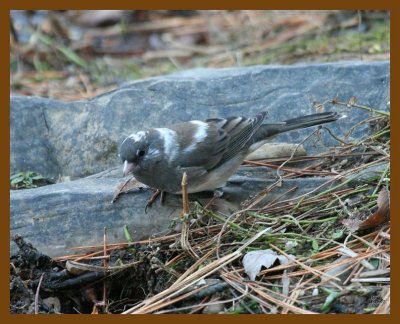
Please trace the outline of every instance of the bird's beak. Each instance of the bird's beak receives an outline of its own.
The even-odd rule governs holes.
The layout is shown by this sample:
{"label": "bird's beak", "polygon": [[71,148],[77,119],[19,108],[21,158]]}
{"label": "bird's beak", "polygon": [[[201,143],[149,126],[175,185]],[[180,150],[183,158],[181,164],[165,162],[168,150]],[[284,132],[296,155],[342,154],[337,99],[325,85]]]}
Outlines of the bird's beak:
{"label": "bird's beak", "polygon": [[134,167],[134,164],[133,163],[129,163],[126,159],[124,162],[123,169],[123,176],[125,176],[129,174],[129,173],[133,171]]}

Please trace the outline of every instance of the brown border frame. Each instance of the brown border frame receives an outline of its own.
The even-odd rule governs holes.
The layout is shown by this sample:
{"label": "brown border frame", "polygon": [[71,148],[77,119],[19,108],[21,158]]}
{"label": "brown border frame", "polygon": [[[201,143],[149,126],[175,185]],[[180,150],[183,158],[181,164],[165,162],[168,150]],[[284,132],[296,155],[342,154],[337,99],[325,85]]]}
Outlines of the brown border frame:
{"label": "brown border frame", "polygon": [[[3,149],[9,148],[9,89],[9,65],[9,10],[14,9],[136,9],[269,9],[307,10],[328,9],[385,9],[391,11],[391,55],[394,59],[391,63],[391,72],[398,71],[399,43],[395,41],[397,33],[392,31],[399,30],[399,2],[387,0],[374,1],[368,0],[337,0],[333,3],[314,0],[305,0],[281,3],[277,1],[251,1],[232,3],[234,2],[226,0],[217,2],[205,0],[198,4],[187,1],[181,1],[171,0],[166,3],[161,0],[137,4],[122,0],[107,1],[101,0],[89,4],[74,0],[61,0],[57,1],[43,0],[30,1],[26,0],[13,1],[9,0],[0,0],[1,26],[0,31],[1,43],[7,46],[8,51],[0,51],[2,68],[1,105],[1,140]],[[277,320],[285,322],[318,321],[330,322],[359,320],[366,322],[395,320],[399,313],[396,304],[399,292],[397,275],[398,261],[395,256],[393,262],[392,295],[393,306],[391,310],[391,315],[381,315],[377,318],[367,315],[318,315],[311,317],[304,317],[304,315],[289,315],[271,318],[267,318],[263,315],[191,315],[190,320],[187,316],[173,315],[140,315],[130,319],[116,319],[115,315],[111,316],[69,315],[58,316],[56,320],[67,323],[71,320],[70,316],[74,316],[74,321],[90,322],[95,321],[107,322],[118,320],[132,320],[137,322],[148,321],[192,321],[200,323],[200,321],[225,321],[243,322],[243,316],[252,316],[248,320],[259,322]],[[1,205],[1,220],[2,244],[1,255],[4,266],[9,255],[9,160],[5,159],[1,160],[2,183],[1,192],[5,200]],[[9,281],[9,271],[0,266],[1,276],[1,319],[6,321],[19,322],[35,322],[40,323],[54,321],[54,317],[42,315],[35,316],[25,315],[9,315],[9,294],[5,291]],[[395,127],[398,116],[398,94],[395,90],[391,99],[392,113],[392,153],[393,161],[391,171],[391,197],[399,197],[398,181],[399,175],[397,164],[399,153],[398,142],[399,130]],[[396,199],[392,201],[392,228],[398,228],[397,212],[399,208],[399,203]],[[391,88],[396,89],[399,76],[395,73],[391,73]],[[392,246],[398,247],[398,235],[392,235]]]}

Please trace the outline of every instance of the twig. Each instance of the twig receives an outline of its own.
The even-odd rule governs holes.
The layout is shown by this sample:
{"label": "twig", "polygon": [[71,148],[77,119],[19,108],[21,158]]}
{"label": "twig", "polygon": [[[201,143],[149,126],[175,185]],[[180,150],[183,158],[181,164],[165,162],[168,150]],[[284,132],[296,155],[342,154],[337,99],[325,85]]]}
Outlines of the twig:
{"label": "twig", "polygon": [[378,120],[384,118],[381,116],[372,116],[372,117],[365,119],[359,122],[354,125],[345,133],[344,137],[345,139],[349,137],[354,130],[358,127],[366,123],[369,123],[373,121]]}
{"label": "twig", "polygon": [[279,166],[271,163],[255,161],[245,160],[246,164],[264,166],[272,168],[277,169],[277,168],[288,172],[303,175],[337,175],[337,173],[335,173],[327,171],[309,170],[309,168],[298,169],[294,168],[286,167]]}
{"label": "twig", "polygon": [[384,232],[380,232],[379,235],[384,238],[390,240],[390,234],[388,234]]}
{"label": "twig", "polygon": [[189,242],[189,237],[190,225],[187,218],[189,217],[190,213],[188,197],[187,186],[187,176],[186,172],[184,172],[182,178],[181,187],[182,185],[182,200],[183,208],[181,216],[182,222],[181,236],[180,241],[182,249],[186,251],[193,257],[198,260],[200,258],[195,252],[191,246]]}
{"label": "twig", "polygon": [[390,284],[390,278],[354,278],[349,281],[353,282],[357,282],[374,283],[378,283],[389,282]]}
{"label": "twig", "polygon": [[311,272],[318,277],[327,278],[338,281],[340,281],[340,279],[334,276],[332,276],[326,273],[324,273],[320,271],[306,265],[304,263],[292,258],[289,256],[283,251],[277,247],[272,244],[270,244],[270,246],[281,254],[285,256],[298,265],[307,270]]}
{"label": "twig", "polygon": [[374,195],[377,194],[378,191],[380,186],[381,185],[383,181],[390,169],[390,162],[389,162],[386,167],[384,171],[383,171],[381,176],[372,194],[370,195]]}
{"label": "twig", "polygon": [[34,310],[35,308],[35,314],[38,314],[39,312],[39,293],[42,282],[44,275],[44,273],[43,273],[40,278],[39,281],[38,286],[36,290],[35,297],[35,305]]}
{"label": "twig", "polygon": [[334,139],[341,143],[345,145],[349,145],[351,143],[348,143],[338,137],[332,133],[332,132],[328,127],[324,126],[319,126],[322,128],[320,129],[325,129]]}
{"label": "twig", "polygon": [[215,248],[212,248],[209,252],[205,254],[199,259],[180,276],[170,288],[174,287],[175,286],[187,277],[201,266],[201,264],[205,262],[211,255],[214,252]]}
{"label": "twig", "polygon": [[383,298],[382,302],[376,309],[374,313],[375,314],[388,314],[390,311],[390,289],[388,289],[388,290],[384,297]]}
{"label": "twig", "polygon": [[190,211],[189,206],[188,196],[187,187],[187,175],[185,171],[183,174],[182,181],[181,186],[182,184],[182,200],[183,206],[182,217],[183,217],[189,214]]}
{"label": "twig", "polygon": [[[104,227],[103,238],[103,262],[104,274],[106,274],[108,270],[108,264],[107,245],[107,229],[108,228]],[[106,298],[107,296],[106,283],[104,279],[103,284],[103,292],[102,301],[98,302],[95,303],[93,310],[93,312],[97,314],[99,305],[101,307],[105,307],[106,305]]]}
{"label": "twig", "polygon": [[284,162],[279,166],[276,172],[279,179],[278,182],[282,182],[282,177],[279,172],[282,167],[290,161],[291,161],[299,147],[316,133],[319,131],[320,127],[319,127],[316,129],[299,143],[297,144],[292,153],[290,157]]}
{"label": "twig", "polygon": [[[130,314],[148,313],[156,310],[160,308],[160,304],[162,304],[165,299],[170,299],[173,297],[181,295],[186,289],[205,277],[210,275],[218,270],[222,267],[236,259],[241,256],[241,250],[239,249],[225,256],[220,259],[215,260],[208,264],[203,267],[198,268],[198,270],[183,280],[177,285],[169,288],[135,306],[128,310],[123,313],[126,314],[132,313]],[[194,294],[198,291],[193,291]]]}
{"label": "twig", "polygon": [[[108,267],[107,248],[107,229],[108,228],[104,227],[104,233],[103,240],[104,244],[103,249],[104,257],[103,261],[103,265],[105,269],[106,272]],[[104,280],[103,285],[103,296],[102,305],[105,306],[106,304],[106,298],[107,294],[106,287],[106,283]]]}
{"label": "twig", "polygon": [[212,302],[200,304],[198,305],[192,305],[184,307],[178,308],[162,311],[157,312],[154,314],[161,314],[175,312],[190,309],[196,307],[202,306],[203,307],[213,305],[230,303],[243,298],[248,294],[248,288],[246,285],[246,289],[241,296],[236,297],[226,300]]}
{"label": "twig", "polygon": [[348,107],[354,107],[362,109],[380,115],[388,117],[390,117],[390,112],[388,112],[372,108],[367,106],[356,104],[355,101],[354,97],[347,102],[342,102],[335,100],[330,100],[329,102],[334,105],[336,104]]}

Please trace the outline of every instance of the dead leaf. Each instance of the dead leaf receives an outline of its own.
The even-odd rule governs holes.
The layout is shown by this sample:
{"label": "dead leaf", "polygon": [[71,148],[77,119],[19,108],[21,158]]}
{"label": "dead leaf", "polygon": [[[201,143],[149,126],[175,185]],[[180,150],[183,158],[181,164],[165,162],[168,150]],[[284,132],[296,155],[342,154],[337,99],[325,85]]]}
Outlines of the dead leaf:
{"label": "dead leaf", "polygon": [[356,219],[346,219],[341,222],[346,226],[349,231],[354,232],[358,230],[363,230],[367,229],[372,228],[385,223],[390,220],[390,192],[385,186],[380,192],[378,196],[377,201],[378,210],[367,218],[367,219],[363,221]]}
{"label": "dead leaf", "polygon": [[378,209],[375,213],[370,216],[359,225],[359,229],[362,230],[378,226],[387,222],[390,220],[390,192],[385,186],[379,193],[377,201]]}
{"label": "dead leaf", "polygon": [[120,194],[125,193],[133,189],[139,189],[146,188],[147,186],[137,180],[133,177],[123,182],[118,184],[113,196],[111,203],[113,203],[116,201]]}
{"label": "dead leaf", "polygon": [[[277,259],[279,260],[280,264],[286,264],[292,261],[285,256],[279,255],[274,251],[270,249],[265,250],[261,250],[248,252],[244,257],[242,262],[246,273],[249,276],[250,280],[255,280],[257,275],[260,271],[262,267],[269,268],[274,264]],[[294,256],[290,255],[289,256],[294,259]]]}

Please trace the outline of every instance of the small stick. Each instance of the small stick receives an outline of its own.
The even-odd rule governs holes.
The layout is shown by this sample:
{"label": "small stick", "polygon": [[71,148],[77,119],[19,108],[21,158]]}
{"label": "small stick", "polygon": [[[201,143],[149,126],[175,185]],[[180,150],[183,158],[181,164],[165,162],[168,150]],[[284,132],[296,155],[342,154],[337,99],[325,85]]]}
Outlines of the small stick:
{"label": "small stick", "polygon": [[[103,243],[104,241],[103,249],[104,257],[103,261],[103,265],[107,272],[109,258],[108,260],[107,255],[107,229],[108,228],[104,227],[104,232]],[[106,297],[107,293],[106,288],[106,283],[104,279],[103,286],[103,296],[102,305],[105,306],[106,304]]]}
{"label": "small stick", "polygon": [[39,303],[38,305],[39,297],[39,293],[41,285],[44,275],[44,273],[43,273],[40,278],[36,292],[35,297],[35,305],[34,310],[35,308],[35,314],[38,314],[39,310]]}
{"label": "small stick", "polygon": [[[108,268],[107,247],[107,229],[108,228],[104,227],[103,242],[103,264],[104,272],[107,272]],[[103,284],[103,292],[102,301],[98,302],[96,302],[94,306],[94,309],[97,313],[97,307],[101,307],[99,306],[105,307],[106,305],[106,295],[107,297],[106,283],[104,279]]]}
{"label": "small stick", "polygon": [[284,166],[286,164],[293,159],[294,156],[299,147],[310,138],[319,131],[320,127],[318,127],[318,128],[305,138],[299,143],[297,144],[290,157],[279,166],[276,171],[278,178],[279,178],[277,183],[282,182],[282,176],[280,175],[280,171]]}
{"label": "small stick", "polygon": [[189,225],[187,219],[185,219],[189,214],[190,213],[188,196],[187,187],[187,175],[185,171],[183,174],[181,185],[182,185],[182,200],[183,208],[181,216],[182,221],[183,220],[182,224],[181,235],[181,243],[182,249],[186,250],[190,255],[196,259],[200,258],[194,251],[191,246],[188,239],[189,233]]}
{"label": "small stick", "polygon": [[190,213],[188,197],[187,186],[187,175],[185,171],[183,174],[181,185],[182,185],[182,200],[183,206],[182,217]]}
{"label": "small stick", "polygon": [[356,100],[355,97],[353,97],[347,102],[342,102],[335,100],[327,101],[330,103],[335,105],[335,104],[348,107],[354,107],[358,108],[371,112],[375,113],[382,116],[389,117],[390,117],[390,112],[388,112],[372,108],[367,106],[356,104]]}

